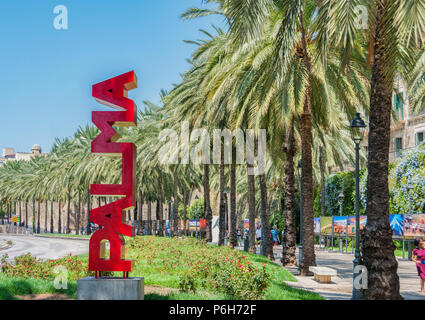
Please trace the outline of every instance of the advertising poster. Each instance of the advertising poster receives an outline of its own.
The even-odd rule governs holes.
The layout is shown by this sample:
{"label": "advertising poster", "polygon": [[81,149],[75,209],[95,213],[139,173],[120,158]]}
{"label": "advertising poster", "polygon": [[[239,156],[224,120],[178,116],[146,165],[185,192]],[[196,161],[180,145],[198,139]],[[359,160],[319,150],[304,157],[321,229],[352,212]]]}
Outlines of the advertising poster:
{"label": "advertising poster", "polygon": [[321,235],[331,235],[332,233],[332,217],[321,217]]}
{"label": "advertising poster", "polygon": [[207,219],[201,219],[200,222],[200,229],[201,231],[205,231],[207,227],[206,220]]}
{"label": "advertising poster", "polygon": [[413,238],[420,237],[425,237],[425,214],[416,214],[412,215],[404,215],[404,233],[405,237]]}
{"label": "advertising poster", "polygon": [[360,216],[360,230],[362,230],[366,227],[367,221],[367,216]]}
{"label": "advertising poster", "polygon": [[347,220],[348,229],[347,227],[348,234],[349,236],[353,236],[355,235],[356,223],[356,217],[354,216],[349,216]]}
{"label": "advertising poster", "polygon": [[389,217],[391,229],[393,230],[393,236],[398,237],[402,237],[404,233],[404,216],[399,214],[394,214],[396,215],[390,215]]}
{"label": "advertising poster", "polygon": [[347,217],[345,216],[334,216],[333,219],[333,227],[334,235],[344,235],[346,234],[347,226]]}
{"label": "advertising poster", "polygon": [[316,217],[315,219],[314,217],[314,234],[319,235],[320,235],[321,231],[320,224],[320,219],[321,219],[320,217]]}
{"label": "advertising poster", "polygon": [[[348,227],[348,235],[351,236],[355,236],[356,230],[356,217],[354,216],[349,216],[348,219],[347,223]],[[363,230],[366,225],[367,221],[367,216],[360,216],[360,230]]]}
{"label": "advertising poster", "polygon": [[189,220],[189,231],[193,232],[198,231],[199,231],[199,220]]}
{"label": "advertising poster", "polygon": [[[249,229],[249,219],[245,219],[244,222],[244,229]],[[255,227],[256,229],[258,225],[262,226],[261,225],[260,221],[262,221],[258,218],[259,219],[255,219]]]}

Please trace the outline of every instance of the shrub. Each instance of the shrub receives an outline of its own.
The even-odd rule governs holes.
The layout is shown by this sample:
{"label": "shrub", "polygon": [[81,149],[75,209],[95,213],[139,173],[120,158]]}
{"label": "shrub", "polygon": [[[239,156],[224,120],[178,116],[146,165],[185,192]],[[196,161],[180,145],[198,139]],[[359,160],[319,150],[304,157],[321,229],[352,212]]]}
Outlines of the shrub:
{"label": "shrub", "polygon": [[77,280],[89,274],[87,264],[82,262],[78,257],[71,256],[71,254],[66,257],[58,259],[44,261],[36,258],[28,253],[14,258],[13,262],[8,262],[8,254],[1,256],[1,268],[3,273],[6,277],[29,278],[51,280],[55,278],[57,274],[55,272],[55,267],[62,266],[66,268],[68,272],[68,280]]}

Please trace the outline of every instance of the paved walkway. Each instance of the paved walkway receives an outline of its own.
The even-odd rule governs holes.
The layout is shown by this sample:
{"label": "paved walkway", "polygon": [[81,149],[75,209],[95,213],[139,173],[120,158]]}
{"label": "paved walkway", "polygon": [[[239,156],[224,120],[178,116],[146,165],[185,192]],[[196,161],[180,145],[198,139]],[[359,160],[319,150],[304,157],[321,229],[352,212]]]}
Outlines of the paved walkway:
{"label": "paved walkway", "polygon": [[[322,249],[316,249],[316,262],[318,266],[324,266],[336,269],[338,273],[338,277],[332,277],[333,282],[330,284],[322,284],[317,282],[311,277],[300,277],[297,268],[287,268],[299,282],[286,282],[291,286],[317,292],[325,298],[331,300],[346,300],[351,299],[352,289],[352,272],[354,255],[343,253],[326,251]],[[425,294],[420,294],[420,282],[417,273],[415,264],[413,262],[400,259],[398,261],[398,273],[400,280],[400,292],[404,299],[409,300],[425,300]],[[274,249],[276,262],[280,264],[281,252],[281,246]],[[298,249],[297,256],[298,258]]]}
{"label": "paved walkway", "polygon": [[0,255],[8,254],[10,259],[23,254],[30,253],[34,256],[41,259],[55,259],[63,257],[70,253],[74,255],[84,254],[88,253],[88,241],[74,240],[67,239],[47,238],[36,237],[28,235],[0,235],[0,241],[5,241],[10,240],[13,244],[11,248],[0,251]]}

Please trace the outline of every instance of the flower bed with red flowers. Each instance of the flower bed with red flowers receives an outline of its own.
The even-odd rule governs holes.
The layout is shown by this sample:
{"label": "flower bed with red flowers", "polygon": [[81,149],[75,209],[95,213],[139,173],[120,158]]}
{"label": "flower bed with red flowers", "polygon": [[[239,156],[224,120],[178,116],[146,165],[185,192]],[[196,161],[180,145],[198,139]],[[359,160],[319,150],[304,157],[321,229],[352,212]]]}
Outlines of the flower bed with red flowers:
{"label": "flower bed with red flowers", "polygon": [[79,257],[73,256],[70,253],[67,257],[51,260],[45,260],[37,259],[28,253],[23,255],[15,257],[12,261],[9,261],[7,254],[1,257],[1,270],[3,275],[7,277],[24,278],[51,280],[57,276],[57,271],[58,267],[64,267],[67,272],[69,282],[70,281],[74,281],[83,277],[89,274],[87,264],[82,261]]}

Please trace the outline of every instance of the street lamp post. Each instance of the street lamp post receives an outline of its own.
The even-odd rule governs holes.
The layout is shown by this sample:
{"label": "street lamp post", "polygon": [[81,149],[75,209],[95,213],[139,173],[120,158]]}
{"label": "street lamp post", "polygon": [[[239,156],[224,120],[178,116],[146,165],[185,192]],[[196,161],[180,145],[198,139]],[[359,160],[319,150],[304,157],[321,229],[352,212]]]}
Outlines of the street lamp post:
{"label": "street lamp post", "polygon": [[[341,191],[338,196],[339,210],[340,216],[342,216],[343,209],[342,204],[343,206],[344,195],[343,191]],[[340,233],[339,238],[339,251],[341,252],[343,251],[342,238]]]}
{"label": "street lamp post", "polygon": [[352,300],[362,300],[362,294],[360,289],[356,288],[355,284],[355,280],[358,275],[358,271],[356,268],[360,262],[360,246],[359,248],[360,236],[359,232],[360,226],[359,204],[360,200],[359,173],[359,158],[360,144],[363,139],[366,127],[365,123],[361,118],[358,112],[355,117],[350,124],[352,138],[355,144],[356,157],[355,170],[355,201],[356,223],[356,240],[355,257],[353,261],[353,279]]}
{"label": "street lamp post", "polygon": [[225,197],[225,225],[224,223],[225,229],[225,246],[227,246],[228,240],[228,232],[227,234],[228,228],[228,196],[229,192],[228,190],[224,190],[223,193]]}
{"label": "street lamp post", "polygon": [[302,163],[300,160],[297,167],[299,176],[300,196],[300,234],[299,253],[298,269],[301,273],[301,266],[303,247],[303,193],[302,184],[301,173]]}

